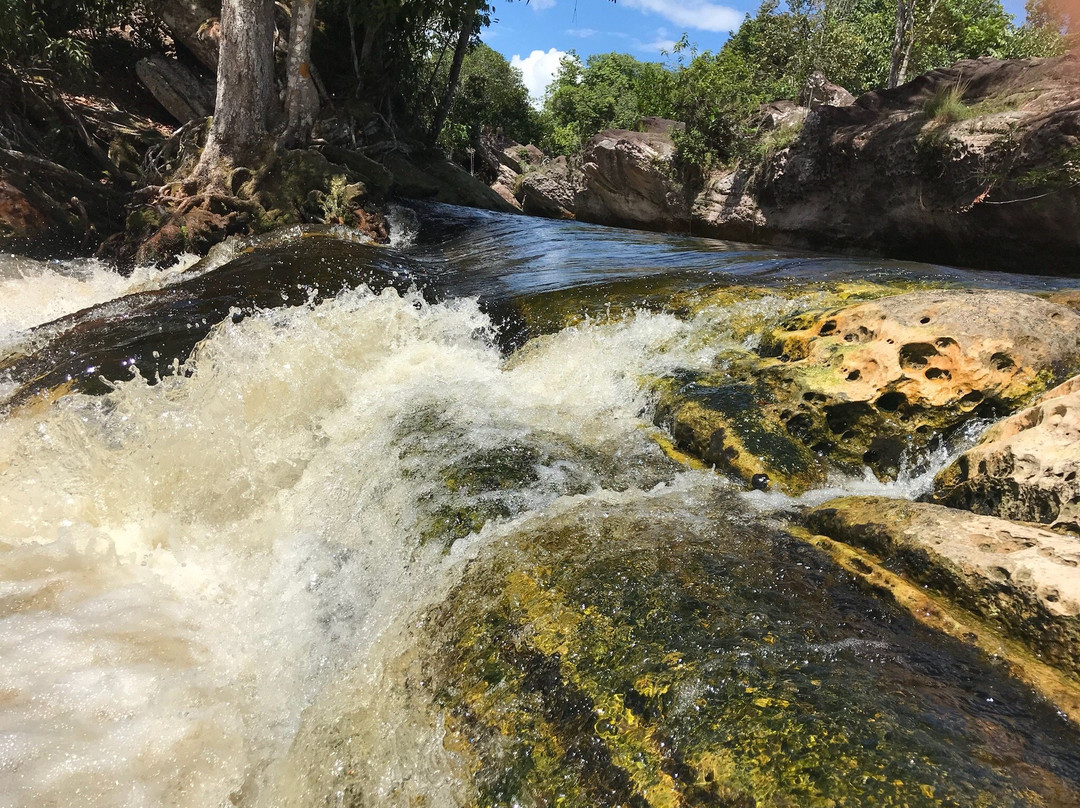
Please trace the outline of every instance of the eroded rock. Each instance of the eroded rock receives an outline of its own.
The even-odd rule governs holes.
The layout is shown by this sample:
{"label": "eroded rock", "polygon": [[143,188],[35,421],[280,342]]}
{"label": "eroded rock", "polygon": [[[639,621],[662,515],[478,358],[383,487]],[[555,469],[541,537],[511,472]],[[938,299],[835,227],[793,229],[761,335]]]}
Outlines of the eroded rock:
{"label": "eroded rock", "polygon": [[869,550],[892,567],[987,620],[1027,646],[1050,663],[1075,675],[1080,674],[1080,542],[1052,531],[930,504],[878,497],[849,497],[832,500],[811,511],[805,518],[808,528],[836,540]]}
{"label": "eroded rock", "polygon": [[675,374],[661,382],[657,420],[669,424],[679,447],[749,483],[756,474],[766,474],[783,490],[798,492],[822,481],[831,466],[855,472],[865,465],[883,478],[894,478],[906,453],[909,459],[975,417],[1001,416],[1019,407],[1080,365],[1080,312],[1028,295],[998,291],[917,291],[791,317],[764,335],[757,352],[726,352],[717,356],[713,372]]}
{"label": "eroded rock", "polygon": [[1074,377],[1041,397],[1036,404],[1001,421],[990,428],[977,446],[966,452],[937,477],[933,501],[953,507],[1005,518],[1048,524],[1055,528],[1080,533],[1080,377]]}
{"label": "eroded rock", "polygon": [[579,170],[570,164],[564,156],[550,161],[542,167],[523,176],[520,185],[522,208],[526,213],[551,218],[574,218],[574,200],[583,183],[583,178]]}

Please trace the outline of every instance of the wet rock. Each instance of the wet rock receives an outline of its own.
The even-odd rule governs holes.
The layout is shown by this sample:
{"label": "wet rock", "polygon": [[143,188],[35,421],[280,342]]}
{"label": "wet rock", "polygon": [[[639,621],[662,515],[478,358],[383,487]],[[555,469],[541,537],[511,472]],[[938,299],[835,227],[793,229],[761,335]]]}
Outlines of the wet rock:
{"label": "wet rock", "polygon": [[844,88],[829,81],[820,70],[814,70],[807,79],[799,95],[799,104],[810,109],[825,105],[839,107],[851,106],[856,100],[852,94]]}
{"label": "wet rock", "polygon": [[34,206],[22,191],[4,180],[0,180],[0,244],[25,242],[41,235],[47,227],[47,217]]}
{"label": "wet rock", "polygon": [[850,497],[829,501],[805,515],[807,527],[840,542],[867,549],[895,569],[985,619],[1032,650],[1048,662],[1074,675],[1080,674],[1080,544],[1075,539],[1031,525],[1024,525],[935,505],[878,497]]}
{"label": "wet rock", "polygon": [[1036,404],[997,423],[988,430],[978,445],[966,452],[936,478],[933,500],[941,504],[1005,518],[1048,524],[1055,528],[1080,533],[1080,377],[1075,377],[1040,397]]}
{"label": "wet rock", "polygon": [[669,425],[679,447],[748,483],[757,474],[766,474],[784,490],[797,493],[824,479],[830,465],[856,473],[864,464],[885,480],[896,475],[905,456],[911,459],[973,418],[999,416],[1015,410],[1080,365],[1080,313],[1033,296],[998,291],[918,291],[790,317],[764,335],[756,352],[727,351],[717,356],[713,372],[674,374],[659,385],[658,421]]}
{"label": "wet rock", "polygon": [[[413,694],[430,693],[445,747],[459,754],[474,796],[466,802],[482,806],[565,802],[569,805],[754,806],[767,792],[770,805],[927,804],[927,792],[946,804],[1023,806],[1018,784],[1001,781],[977,750],[994,732],[961,714],[966,697],[947,679],[956,664],[934,654],[932,635],[890,604],[870,603],[816,550],[724,513],[723,505],[660,495],[641,503],[611,498],[582,502],[505,534],[470,563],[447,598],[424,615],[417,643],[424,660],[409,671]],[[982,688],[990,685],[989,671],[976,675]],[[702,520],[686,522],[687,506]]]}
{"label": "wet rock", "polygon": [[583,185],[583,178],[580,172],[568,162],[567,158],[560,157],[550,161],[540,168],[524,175],[520,183],[520,189],[523,209],[525,213],[551,218],[574,218],[575,207],[574,202],[577,193]]}
{"label": "wet rock", "polygon": [[673,166],[675,147],[670,134],[658,132],[635,132],[624,130],[607,130],[590,139],[583,154],[581,170],[584,176],[584,187],[575,195],[573,211],[578,219],[597,223],[666,231],[686,229],[689,212],[682,185]]}

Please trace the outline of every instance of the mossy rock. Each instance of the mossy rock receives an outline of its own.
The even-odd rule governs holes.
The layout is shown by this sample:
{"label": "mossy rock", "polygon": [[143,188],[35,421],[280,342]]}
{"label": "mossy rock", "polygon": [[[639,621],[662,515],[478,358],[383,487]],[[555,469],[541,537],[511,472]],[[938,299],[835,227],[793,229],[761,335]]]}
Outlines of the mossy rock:
{"label": "mossy rock", "polygon": [[749,483],[755,474],[767,474],[780,488],[796,494],[821,481],[829,465],[854,473],[865,464],[884,480],[895,477],[906,455],[910,462],[973,419],[999,417],[1016,409],[1080,366],[1080,313],[1031,295],[1010,292],[943,290],[911,292],[835,308],[797,312],[763,334],[757,352],[719,353],[712,373],[675,374],[659,383],[658,421],[670,425],[678,446]]}
{"label": "mossy rock", "polygon": [[[418,644],[427,650],[420,679],[443,717],[444,747],[457,753],[472,793],[469,806],[778,806],[806,808],[857,806],[1013,806],[1046,804],[1035,789],[1074,788],[1030,758],[1032,768],[988,764],[998,735],[989,716],[964,715],[962,688],[980,677],[980,688],[993,687],[988,676],[930,650],[940,642],[898,610],[875,605],[835,578],[832,564],[810,547],[729,516],[715,503],[702,506],[700,522],[685,519],[685,502],[669,495],[630,505],[608,501],[586,503],[519,531],[473,562],[446,601],[424,618]],[[923,660],[911,667],[908,652]],[[885,657],[868,650],[889,647]]]}

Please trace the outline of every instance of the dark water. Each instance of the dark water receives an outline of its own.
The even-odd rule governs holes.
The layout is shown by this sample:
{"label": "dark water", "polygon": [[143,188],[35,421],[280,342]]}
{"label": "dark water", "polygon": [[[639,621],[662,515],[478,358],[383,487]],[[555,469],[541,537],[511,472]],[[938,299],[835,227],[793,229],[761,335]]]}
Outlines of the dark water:
{"label": "dark water", "polygon": [[[426,206],[400,217],[417,230],[413,243],[390,250],[310,235],[268,239],[219,268],[205,265],[155,288],[99,305],[6,341],[9,412],[0,424],[0,805],[322,806],[1080,806],[1080,732],[986,657],[922,626],[788,533],[785,519],[797,502],[748,496],[716,473],[686,470],[658,449],[648,380],[680,368],[708,367],[719,349],[748,344],[760,330],[845,288],[860,296],[929,285],[1049,291],[1068,281],[778,252],[706,240]],[[72,392],[49,406],[26,406],[59,392]],[[911,482],[885,488],[908,497]]]}

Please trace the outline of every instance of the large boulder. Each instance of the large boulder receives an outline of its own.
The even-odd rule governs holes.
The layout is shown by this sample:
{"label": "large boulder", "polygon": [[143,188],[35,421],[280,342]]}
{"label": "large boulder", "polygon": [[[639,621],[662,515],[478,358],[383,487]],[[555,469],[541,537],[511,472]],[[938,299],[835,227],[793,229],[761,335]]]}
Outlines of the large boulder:
{"label": "large boulder", "polygon": [[[899,87],[864,94],[847,107],[825,99],[811,110],[797,140],[774,152],[756,171],[721,194],[707,188],[694,206],[693,231],[699,234],[820,250],[860,251],[922,261],[1062,275],[1080,273],[1080,133],[1080,54],[1051,59],[1001,60],[980,57],[927,73]],[[751,206],[760,211],[760,222],[748,233],[744,211]],[[958,103],[942,106],[942,100],[959,94]],[[804,101],[812,107],[819,99],[811,92]]]}
{"label": "large boulder", "polygon": [[523,211],[529,214],[552,218],[574,218],[575,212],[574,200],[583,183],[583,176],[564,156],[550,161],[540,168],[524,175],[520,183],[520,189]]}
{"label": "large boulder", "polygon": [[670,134],[663,132],[636,132],[625,130],[606,130],[589,140],[583,155],[582,172],[585,178],[584,188],[574,198],[574,208],[577,218],[597,223],[667,231],[687,229],[689,213],[684,191],[673,165],[675,146]]}
{"label": "large boulder", "polygon": [[679,447],[749,483],[762,474],[783,489],[795,493],[821,482],[831,466],[855,472],[867,465],[881,478],[895,477],[906,454],[911,459],[976,416],[989,417],[1013,411],[1080,366],[1080,313],[1039,298],[1010,291],[915,291],[841,307],[797,314],[763,335],[757,352],[726,352],[717,356],[712,372],[676,372],[659,383],[658,421],[669,425]]}
{"label": "large boulder", "polygon": [[1023,643],[1049,663],[1074,675],[1080,674],[1080,542],[1048,530],[930,504],[878,497],[848,497],[827,502],[807,514],[806,523],[811,530],[842,542],[869,550],[893,568],[986,620],[1000,630]]}
{"label": "large boulder", "polygon": [[954,507],[1005,518],[1050,524],[1054,527],[1080,533],[1080,377],[1074,377],[1041,397],[1036,404],[994,425],[974,448],[966,452],[937,477],[933,501]]}
{"label": "large boulder", "polygon": [[844,88],[829,81],[820,70],[814,70],[807,79],[799,95],[799,104],[810,109],[825,105],[839,107],[850,106],[856,102],[855,96]]}

